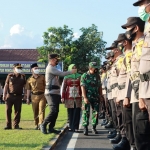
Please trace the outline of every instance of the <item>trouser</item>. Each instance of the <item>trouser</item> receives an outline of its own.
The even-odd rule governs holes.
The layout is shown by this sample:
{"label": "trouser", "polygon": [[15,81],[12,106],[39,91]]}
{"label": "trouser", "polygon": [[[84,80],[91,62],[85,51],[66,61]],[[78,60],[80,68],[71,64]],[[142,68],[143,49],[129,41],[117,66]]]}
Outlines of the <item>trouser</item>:
{"label": "trouser", "polygon": [[112,118],[112,114],[111,105],[111,101],[109,99],[107,105],[108,103],[108,113],[110,120]]}
{"label": "trouser", "polygon": [[135,140],[136,146],[138,150],[149,150],[150,148],[150,122],[149,117],[150,119],[149,115],[150,117],[150,108],[149,110],[150,104],[150,99],[146,99],[144,100],[148,108],[146,111],[142,111],[137,114],[136,117],[136,124],[135,128],[136,126],[135,133]]}
{"label": "trouser", "polygon": [[[34,95],[32,94],[31,98],[32,102],[32,106],[34,117],[35,124],[36,126],[40,125],[43,121],[45,116],[45,109],[44,109],[46,105],[46,100],[44,94],[38,95]],[[40,115],[39,116],[39,117],[36,116]]]}
{"label": "trouser", "polygon": [[76,104],[75,103],[74,108],[68,108],[69,116],[69,125],[70,129],[75,130],[75,129],[79,129],[80,116],[81,108],[76,108]]}
{"label": "trouser", "polygon": [[117,122],[118,123],[117,126],[117,130],[120,131],[122,130],[123,126],[123,120],[121,119],[123,119],[122,115],[123,111],[123,100],[122,100],[118,103],[120,104],[116,104],[115,102],[116,108]]}
{"label": "trouser", "polygon": [[90,110],[90,105],[92,109],[92,123],[91,121],[92,126],[96,126],[98,123],[98,117],[99,107],[99,103],[96,101],[88,101],[91,103],[86,104],[83,100],[82,103],[82,125],[84,126],[88,126],[89,124]]}
{"label": "trouser", "polygon": [[117,120],[116,107],[114,99],[108,101],[110,101],[110,102],[112,114],[112,119],[114,126],[114,128],[117,128],[118,122]]}
{"label": "trouser", "polygon": [[100,103],[100,108],[99,112],[104,113],[106,112],[106,104],[105,106],[106,102],[106,94],[102,95],[104,96],[104,102],[103,99]]}
{"label": "trouser", "polygon": [[22,99],[22,95],[12,95],[8,94],[7,96],[6,105],[6,125],[7,127],[11,127],[12,126],[11,119],[12,107],[14,104],[14,119],[13,126],[16,127],[19,125],[21,116]]}
{"label": "trouser", "polygon": [[58,118],[59,109],[59,105],[61,100],[61,96],[56,94],[49,94],[45,95],[45,96],[50,109],[50,112],[49,113],[43,122],[45,124],[46,124],[50,123],[49,128],[52,129],[54,128],[56,122],[57,116]]}
{"label": "trouser", "polygon": [[133,126],[132,121],[132,105],[131,103],[129,107],[125,107],[123,108],[124,116],[123,114],[124,118],[124,127],[128,141],[129,141],[130,145],[135,145],[134,142]]}
{"label": "trouser", "polygon": [[69,123],[69,108],[67,108],[67,123]]}

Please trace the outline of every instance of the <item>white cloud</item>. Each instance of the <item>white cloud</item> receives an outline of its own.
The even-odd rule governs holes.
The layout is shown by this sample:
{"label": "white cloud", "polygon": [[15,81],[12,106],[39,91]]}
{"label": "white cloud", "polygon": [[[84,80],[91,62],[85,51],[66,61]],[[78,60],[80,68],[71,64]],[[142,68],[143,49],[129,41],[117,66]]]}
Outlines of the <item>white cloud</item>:
{"label": "white cloud", "polygon": [[11,45],[5,44],[2,46],[0,46],[1,49],[11,48]]}
{"label": "white cloud", "polygon": [[11,36],[15,34],[20,34],[24,31],[24,27],[20,26],[22,25],[17,24],[15,25],[12,27],[11,26],[10,33]]}
{"label": "white cloud", "polygon": [[78,33],[73,33],[74,38],[78,39],[80,36]]}

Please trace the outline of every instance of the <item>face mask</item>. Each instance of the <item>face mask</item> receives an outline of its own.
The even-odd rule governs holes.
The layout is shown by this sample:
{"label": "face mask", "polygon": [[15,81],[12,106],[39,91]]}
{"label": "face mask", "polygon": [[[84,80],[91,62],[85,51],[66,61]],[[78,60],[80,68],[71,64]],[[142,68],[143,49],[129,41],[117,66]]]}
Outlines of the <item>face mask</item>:
{"label": "face mask", "polygon": [[121,51],[125,48],[124,47],[123,43],[122,43],[118,44],[119,51],[120,49]]}
{"label": "face mask", "polygon": [[141,19],[142,20],[146,22],[146,20],[147,22],[150,16],[150,14],[145,11],[146,8],[149,4],[150,6],[150,2],[148,5],[139,7],[138,14]]}
{"label": "face mask", "polygon": [[15,72],[19,74],[23,71],[22,70],[17,68],[15,68]]}
{"label": "face mask", "polygon": [[114,57],[114,52],[112,50],[110,53],[111,58],[112,57]]}
{"label": "face mask", "polygon": [[133,41],[134,40],[136,36],[136,32],[133,33],[133,32],[135,28],[134,26],[131,30],[125,32],[125,36],[126,34],[127,39]]}
{"label": "face mask", "polygon": [[36,74],[39,74],[40,70],[39,69],[35,69],[32,71]]}

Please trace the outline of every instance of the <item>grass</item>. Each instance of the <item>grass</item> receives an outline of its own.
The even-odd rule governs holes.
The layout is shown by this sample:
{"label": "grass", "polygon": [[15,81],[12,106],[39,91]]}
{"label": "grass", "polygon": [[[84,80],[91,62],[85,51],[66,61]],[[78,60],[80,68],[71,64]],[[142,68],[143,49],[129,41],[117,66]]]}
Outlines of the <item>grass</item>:
{"label": "grass", "polygon": [[[30,105],[23,104],[22,107],[21,120],[19,125],[24,129],[22,130],[6,130],[2,129],[6,126],[5,115],[5,104],[0,104],[0,112],[1,110],[0,117],[0,150],[40,150],[43,146],[48,145],[49,141],[56,136],[54,135],[56,134],[49,134],[45,135],[43,134],[38,130],[34,130],[35,127],[34,124],[32,109],[32,106]],[[61,104],[60,107],[59,115],[56,123],[56,127],[57,129],[61,129],[65,124],[67,119],[67,112],[63,104]],[[49,111],[49,108],[47,106],[46,111],[46,117]],[[13,118],[13,111],[12,113],[12,120]]]}

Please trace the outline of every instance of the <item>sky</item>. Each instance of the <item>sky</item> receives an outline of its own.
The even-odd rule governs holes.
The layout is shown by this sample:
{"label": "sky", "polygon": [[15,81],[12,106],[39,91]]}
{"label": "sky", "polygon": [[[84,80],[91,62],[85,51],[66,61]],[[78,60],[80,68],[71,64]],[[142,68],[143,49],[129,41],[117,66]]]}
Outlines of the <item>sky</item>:
{"label": "sky", "polygon": [[1,0],[0,7],[0,48],[3,49],[8,49],[8,48],[12,49],[16,48],[23,49],[27,49],[39,47],[43,45],[43,41],[42,36],[45,31],[50,27],[63,27],[63,25],[67,25],[68,27],[73,29],[74,34],[77,39],[80,35],[79,29],[83,27],[87,28],[94,24],[98,27],[98,31],[103,32],[103,40],[107,42],[106,46],[110,46],[113,42],[116,38],[117,40],[118,34],[126,32],[120,27],[127,22],[127,18],[133,16],[138,16],[138,8],[133,6],[133,3],[138,0]]}

